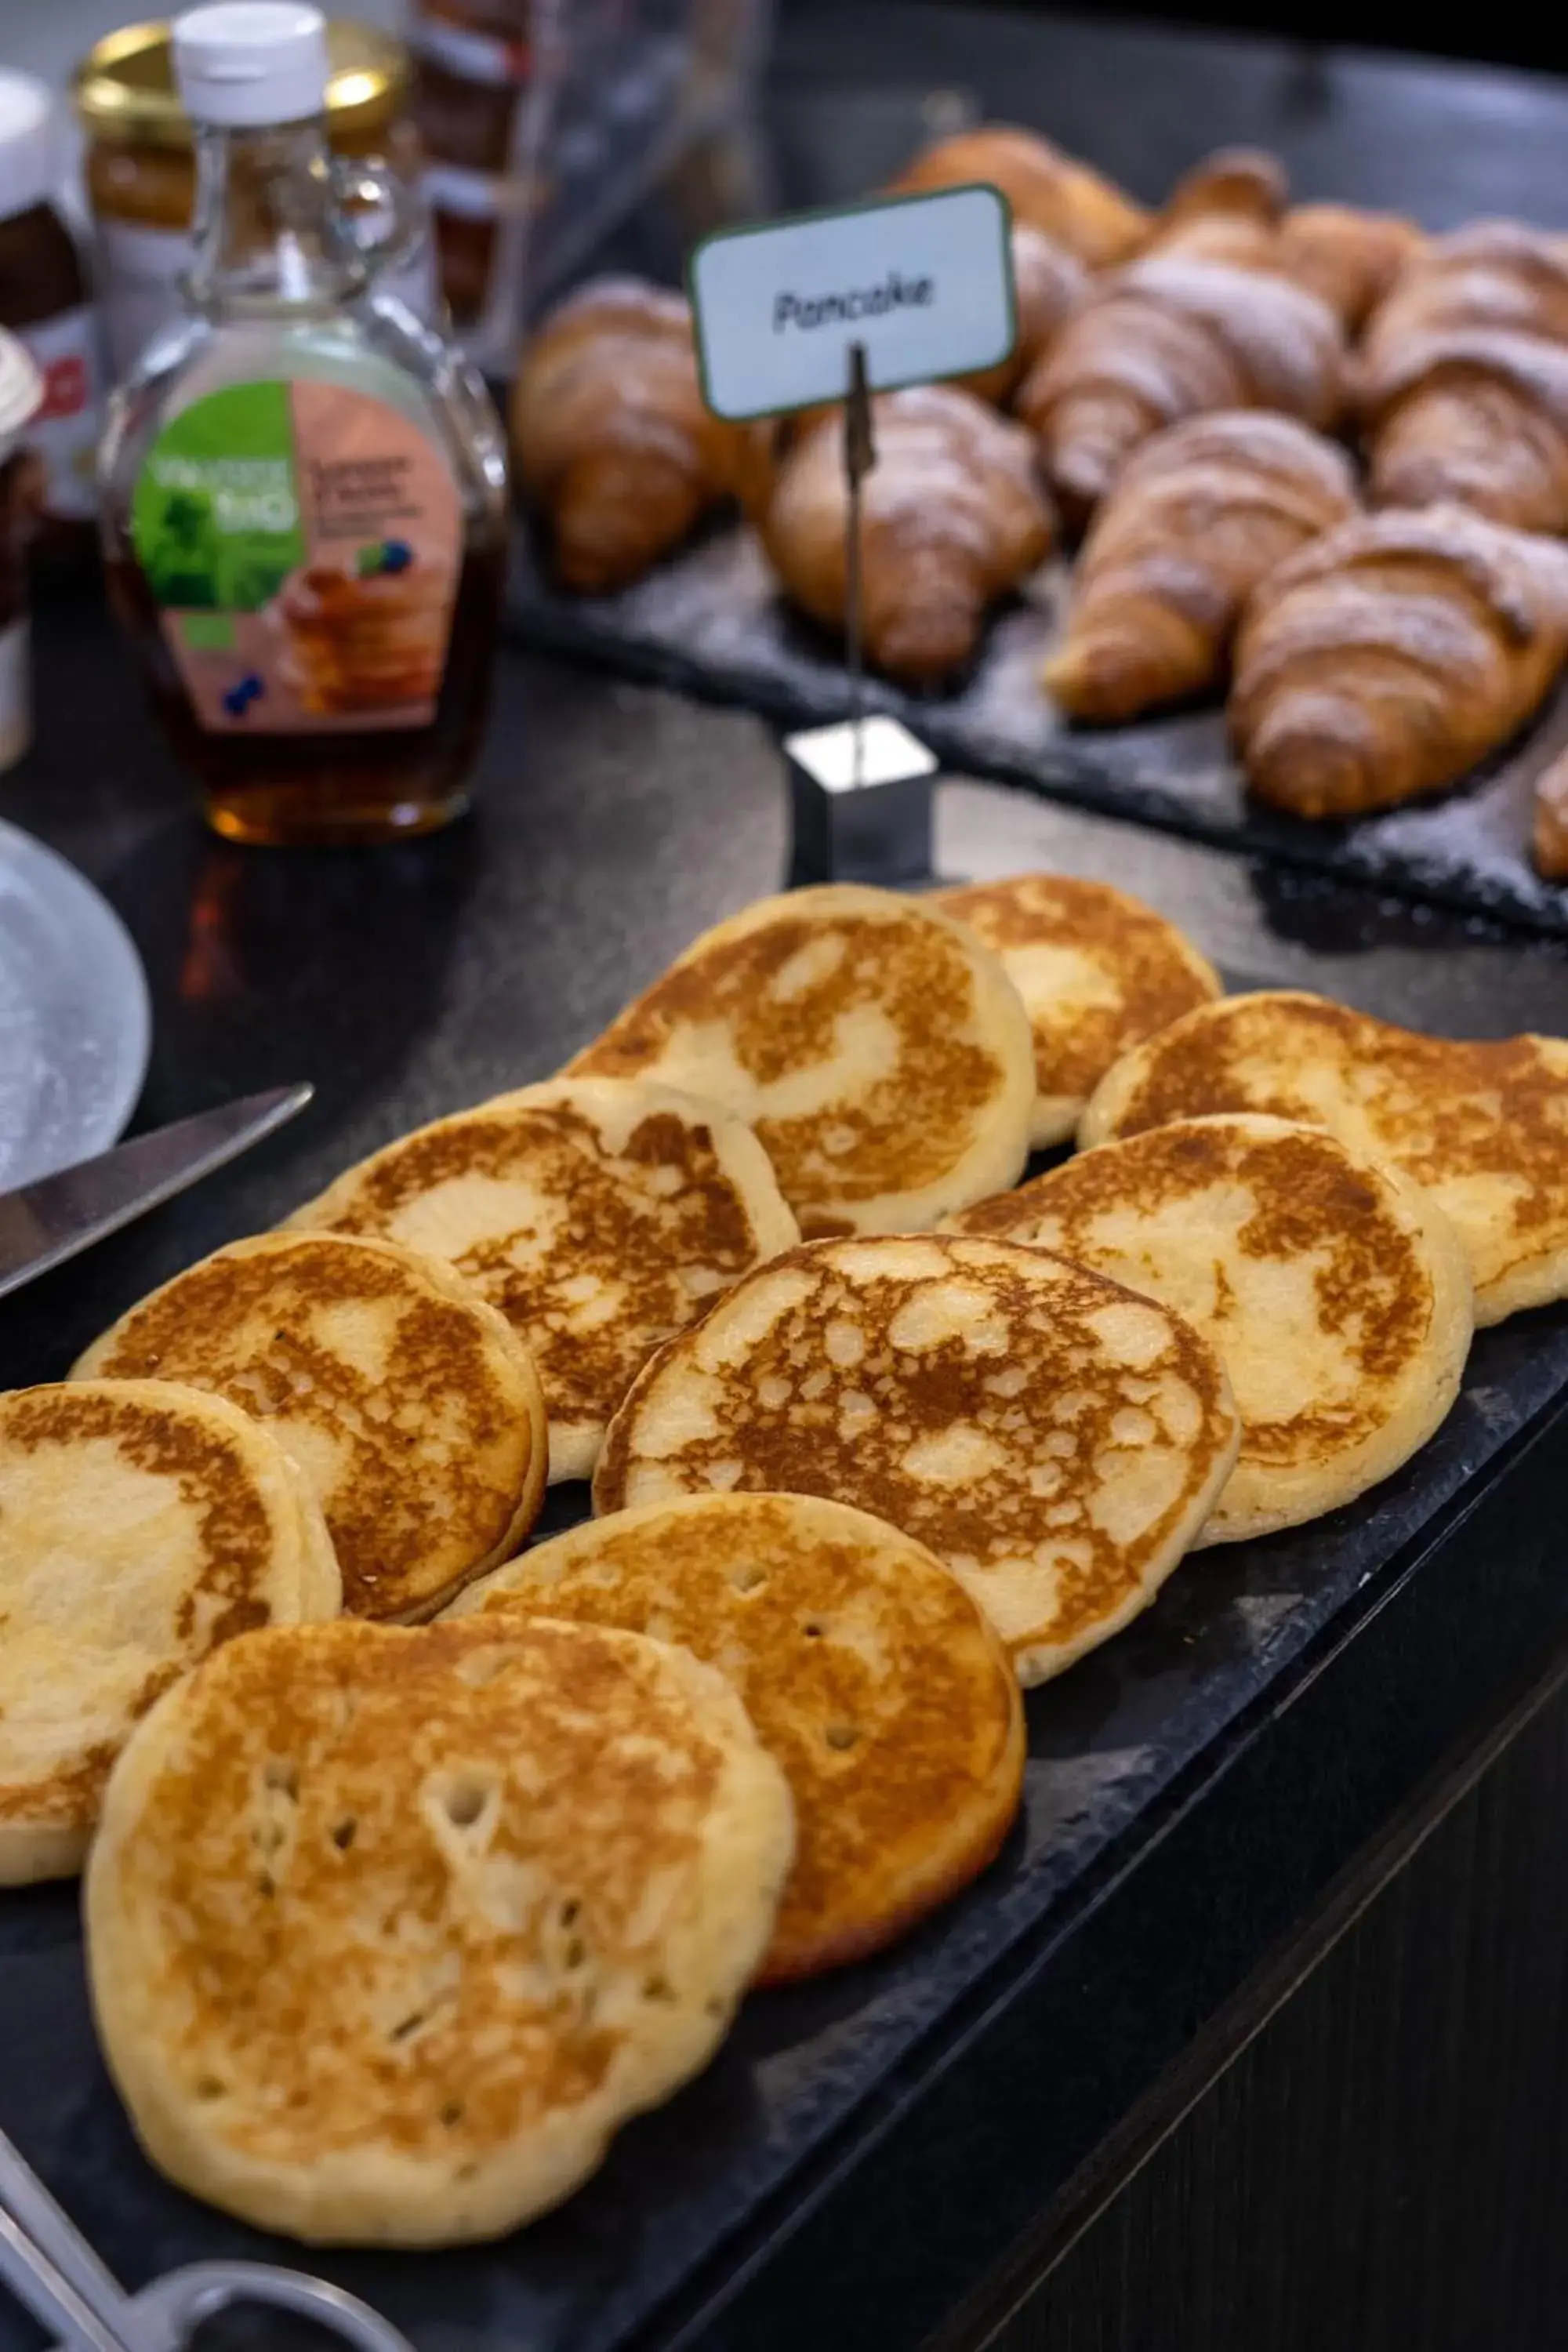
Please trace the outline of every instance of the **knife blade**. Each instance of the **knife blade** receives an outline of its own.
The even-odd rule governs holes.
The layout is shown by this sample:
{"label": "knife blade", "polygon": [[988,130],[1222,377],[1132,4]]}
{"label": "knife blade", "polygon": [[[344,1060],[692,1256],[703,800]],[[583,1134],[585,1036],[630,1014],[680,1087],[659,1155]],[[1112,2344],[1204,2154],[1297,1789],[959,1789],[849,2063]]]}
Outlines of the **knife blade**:
{"label": "knife blade", "polygon": [[199,1113],[113,1147],[101,1154],[0,1196],[0,1297],[5,1297],[217,1170],[299,1113],[313,1097],[312,1086],[302,1083],[264,1092]]}

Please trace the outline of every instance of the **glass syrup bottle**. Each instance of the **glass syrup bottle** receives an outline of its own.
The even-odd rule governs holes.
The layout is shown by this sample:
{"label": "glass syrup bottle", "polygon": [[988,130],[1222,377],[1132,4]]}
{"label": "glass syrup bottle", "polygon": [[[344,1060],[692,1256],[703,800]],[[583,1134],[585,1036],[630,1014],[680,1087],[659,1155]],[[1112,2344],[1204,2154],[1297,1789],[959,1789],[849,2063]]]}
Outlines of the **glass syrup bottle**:
{"label": "glass syrup bottle", "polygon": [[195,260],[186,283],[188,315],[156,336],[112,397],[99,463],[109,588],[174,749],[202,783],[210,822],[226,838],[273,844],[368,842],[430,831],[460,812],[483,724],[496,645],[505,552],[506,467],[503,431],[482,383],[453,347],[374,284],[379,263],[395,257],[410,226],[396,180],[329,157],[324,129],[325,23],[318,9],[289,0],[222,0],[175,21],[175,79],[199,142]]}

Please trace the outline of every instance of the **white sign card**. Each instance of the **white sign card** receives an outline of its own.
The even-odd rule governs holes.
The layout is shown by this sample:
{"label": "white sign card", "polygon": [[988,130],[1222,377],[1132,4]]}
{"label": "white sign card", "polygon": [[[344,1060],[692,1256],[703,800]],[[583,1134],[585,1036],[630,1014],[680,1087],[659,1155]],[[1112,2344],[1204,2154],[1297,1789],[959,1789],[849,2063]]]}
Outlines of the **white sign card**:
{"label": "white sign card", "polygon": [[1016,331],[1008,205],[997,189],[978,184],[723,231],[705,240],[692,255],[689,273],[704,398],[716,414],[734,422],[845,396],[851,344],[864,345],[868,386],[878,391],[994,366],[1012,351]]}

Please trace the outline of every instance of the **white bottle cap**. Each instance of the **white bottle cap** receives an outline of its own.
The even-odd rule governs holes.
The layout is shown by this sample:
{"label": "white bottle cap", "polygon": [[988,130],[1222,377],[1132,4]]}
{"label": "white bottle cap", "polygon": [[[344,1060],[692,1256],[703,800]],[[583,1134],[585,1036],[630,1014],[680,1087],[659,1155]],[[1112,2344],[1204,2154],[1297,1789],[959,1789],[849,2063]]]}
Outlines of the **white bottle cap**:
{"label": "white bottle cap", "polygon": [[9,218],[53,197],[57,173],[56,120],[52,94],[46,84],[26,72],[0,69],[0,218]]}
{"label": "white bottle cap", "polygon": [[322,113],[329,69],[324,17],[319,9],[295,0],[219,0],[219,4],[197,8],[175,19],[173,33],[175,80],[185,111],[198,124],[254,128],[299,121]]}

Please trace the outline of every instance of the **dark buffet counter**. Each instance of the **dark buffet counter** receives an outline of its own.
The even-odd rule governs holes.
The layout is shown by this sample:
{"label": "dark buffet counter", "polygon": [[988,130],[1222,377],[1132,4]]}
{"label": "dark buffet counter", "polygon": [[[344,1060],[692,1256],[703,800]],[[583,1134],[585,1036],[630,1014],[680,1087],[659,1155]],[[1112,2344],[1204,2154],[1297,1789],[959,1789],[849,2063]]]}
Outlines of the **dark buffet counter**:
{"label": "dark buffet counter", "polygon": [[[377,2300],[425,2352],[751,2352],[1051,2344],[1054,2352],[1552,2351],[1563,2332],[1567,1935],[1559,1824],[1568,1765],[1568,1586],[1561,1536],[1568,1494],[1568,1319],[1551,1309],[1517,1326],[1471,1402],[1473,1449],[1439,1507],[1406,1528],[1393,1499],[1379,1559],[1297,1644],[1269,1649],[1289,1577],[1204,1555],[1138,1628],[1032,1703],[1031,1832],[1070,1832],[1081,1784],[1121,1775],[1143,1793],[1059,1894],[977,1967],[963,1944],[1018,1857],[889,1962],[763,2002],[705,2081],[624,2137],[604,2175],[563,2212],[495,2250],[432,2258],[327,2257],[323,2268]],[[0,1382],[52,1378],[123,1306],[202,1251],[269,1222],[388,1136],[464,1102],[548,1074],[706,923],[782,882],[787,857],[780,760],[760,722],[512,649],[505,656],[475,816],[442,838],[371,855],[241,852],[206,837],[153,733],[96,598],[54,593],[38,614],[39,748],[0,789],[0,812],[61,848],[108,893],[147,962],[157,1026],[142,1125],[303,1076],[319,1088],[310,1113],[235,1168],[0,1308]],[[795,173],[810,164],[810,84],[831,121],[847,89],[963,83],[991,110],[1040,123],[1152,194],[1203,147],[1243,137],[1279,147],[1303,191],[1405,205],[1436,225],[1488,208],[1568,220],[1568,89],[1235,40],[944,7],[796,7],[784,23],[777,87]],[[954,779],[941,793],[938,864],[949,875],[1044,865],[1114,878],[1175,915],[1235,979],[1317,987],[1390,1019],[1466,1035],[1568,1027],[1568,949]],[[138,2158],[88,2032],[72,1889],[42,1888],[0,1908],[0,2120],[130,2284],[176,2262],[257,2242],[162,2185]],[[1249,1696],[1205,1706],[1241,1653],[1258,1667]],[[34,2342],[5,2306],[0,2347]],[[1480,1440],[1511,1398],[1506,1444]]]}

